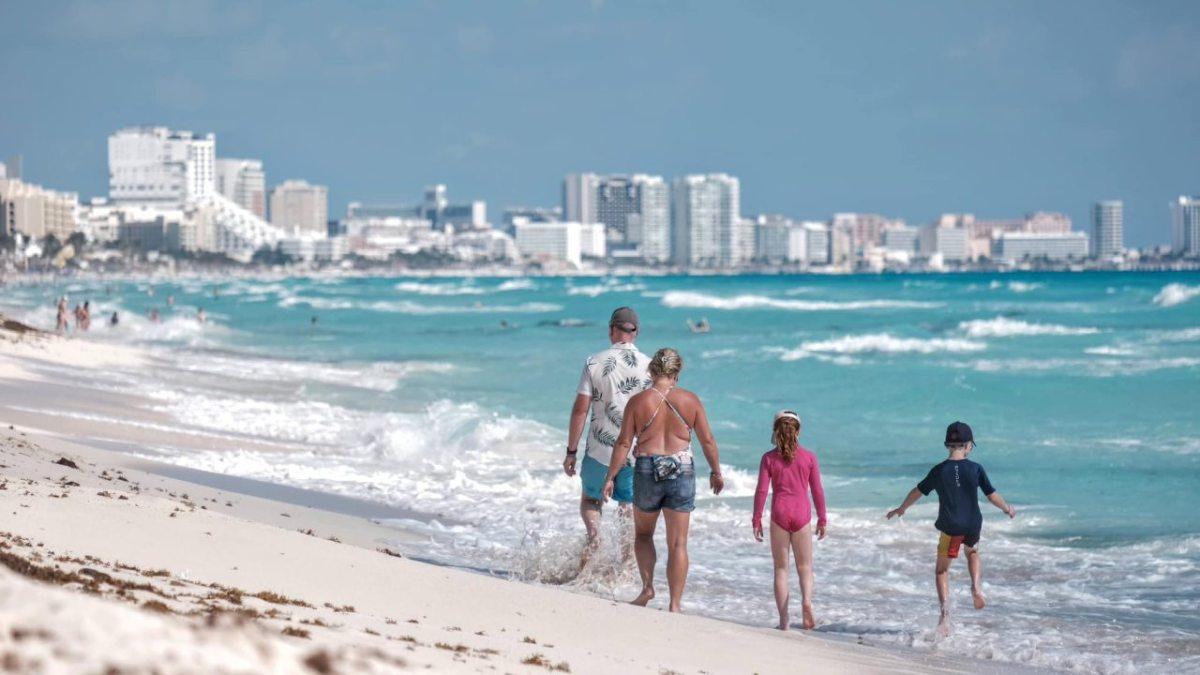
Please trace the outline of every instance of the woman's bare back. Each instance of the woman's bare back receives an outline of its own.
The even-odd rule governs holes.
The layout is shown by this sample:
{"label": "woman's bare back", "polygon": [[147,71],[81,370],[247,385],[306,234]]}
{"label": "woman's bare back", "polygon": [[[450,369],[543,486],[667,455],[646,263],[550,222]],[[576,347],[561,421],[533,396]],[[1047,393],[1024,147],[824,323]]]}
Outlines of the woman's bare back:
{"label": "woman's bare back", "polygon": [[632,416],[631,422],[637,438],[636,455],[653,455],[674,454],[690,448],[692,430],[697,424],[701,407],[698,398],[690,391],[676,387],[666,390],[660,390],[652,387],[630,398],[625,413],[626,417]]}

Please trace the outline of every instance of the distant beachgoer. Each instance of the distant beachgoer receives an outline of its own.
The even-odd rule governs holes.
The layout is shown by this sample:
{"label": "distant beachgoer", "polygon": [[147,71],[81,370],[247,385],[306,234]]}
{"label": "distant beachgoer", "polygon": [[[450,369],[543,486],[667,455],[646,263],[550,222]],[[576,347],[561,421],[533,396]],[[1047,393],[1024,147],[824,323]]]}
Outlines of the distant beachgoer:
{"label": "distant beachgoer", "polygon": [[149,286],[147,290],[147,293],[148,297],[154,297],[156,292],[154,287],[153,286]]}
{"label": "distant beachgoer", "polygon": [[110,326],[115,327],[119,325],[119,319],[118,312],[114,311],[110,318]]}
{"label": "distant beachgoer", "polygon": [[775,415],[772,436],[774,448],[762,456],[754,501],[752,524],[754,538],[761,543],[764,534],[762,516],[769,489],[773,492],[770,515],[770,541],[774,567],[774,591],[779,617],[778,629],[786,631],[789,627],[789,553],[794,555],[801,588],[803,625],[807,631],[815,627],[812,603],[813,574],[812,569],[813,538],[812,511],[809,499],[810,492],[817,512],[816,534],[819,540],[825,538],[827,521],[824,495],[816,456],[798,443],[801,421],[798,413],[784,409]]}
{"label": "distant beachgoer", "polygon": [[175,299],[174,295],[168,295],[166,302],[169,307],[173,307],[175,303]]}
{"label": "distant beachgoer", "polygon": [[81,330],[83,323],[83,309],[82,305],[77,304],[74,309],[73,312],[75,322],[75,326],[76,330]]}
{"label": "distant beachgoer", "polygon": [[312,326],[316,326],[318,322],[318,317],[314,314],[311,318],[310,323]]}
{"label": "distant beachgoer", "polygon": [[688,569],[687,540],[691,513],[695,507],[695,467],[691,449],[691,435],[694,430],[711,470],[709,484],[715,495],[720,493],[724,486],[719,460],[719,451],[702,404],[696,394],[677,387],[683,364],[681,356],[672,348],[663,348],[656,353],[647,367],[653,380],[650,388],[632,397],[627,404],[604,489],[605,500],[613,494],[615,477],[630,451],[636,444],[633,491],[634,495],[635,553],[643,588],[631,604],[644,606],[655,596],[653,578],[657,555],[654,538],[660,511],[665,510],[666,540],[668,550],[667,575],[670,595],[669,612],[679,612]]}
{"label": "distant beachgoer", "polygon": [[639,333],[639,320],[635,310],[623,306],[612,313],[609,323],[609,348],[587,357],[570,416],[564,471],[569,476],[575,476],[578,442],[591,412],[585,455],[579,468],[582,486],[580,512],[587,534],[587,545],[581,562],[585,564],[599,543],[599,530],[602,507],[607,498],[604,493],[606,473],[612,472],[616,477],[615,498],[620,505],[619,517],[626,522],[629,517],[629,505],[633,499],[633,469],[623,462],[611,471],[610,463],[627,401],[650,385],[647,368],[650,359],[633,344]]}
{"label": "distant beachgoer", "polygon": [[509,325],[507,321],[503,319],[502,318],[499,322],[499,326],[501,330],[506,329],[510,326]]}
{"label": "distant beachgoer", "polygon": [[149,317],[152,322],[157,323],[160,321],[160,316],[159,312],[157,308],[152,308],[149,313]]}
{"label": "distant beachgoer", "polygon": [[941,609],[939,631],[943,637],[949,636],[951,630],[948,573],[952,560],[958,557],[960,546],[965,546],[975,609],[983,609],[986,603],[981,584],[981,560],[977,549],[983,522],[975,490],[981,490],[989,501],[1011,518],[1015,517],[1016,509],[1009,505],[991,484],[983,467],[967,458],[974,446],[972,429],[965,423],[956,420],[946,429],[945,446],[949,453],[949,458],[931,469],[926,476],[909,492],[901,506],[887,513],[887,519],[903,515],[918,499],[934,490],[938,493],[939,511],[935,526],[940,532],[935,573],[936,585]]}
{"label": "distant beachgoer", "polygon": [[199,323],[206,323],[206,314],[203,308],[199,308],[196,317]]}
{"label": "distant beachgoer", "polygon": [[57,303],[56,332],[62,333],[67,331],[69,327],[68,309],[68,305],[66,296],[61,296]]}
{"label": "distant beachgoer", "polygon": [[90,301],[85,301],[82,310],[82,330],[86,331],[90,329]]}

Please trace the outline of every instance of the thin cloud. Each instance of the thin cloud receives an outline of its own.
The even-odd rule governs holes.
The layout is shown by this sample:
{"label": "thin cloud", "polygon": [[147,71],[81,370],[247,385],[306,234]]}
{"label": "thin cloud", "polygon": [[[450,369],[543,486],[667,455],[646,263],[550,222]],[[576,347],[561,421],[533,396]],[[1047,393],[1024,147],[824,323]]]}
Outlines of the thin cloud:
{"label": "thin cloud", "polygon": [[1144,33],[1129,40],[1121,52],[1116,71],[1117,84],[1124,90],[1134,90],[1164,86],[1181,86],[1193,83],[1200,78],[1200,33],[1194,26],[1176,25],[1154,33]]}
{"label": "thin cloud", "polygon": [[157,101],[166,107],[178,110],[191,111],[201,108],[207,101],[207,96],[205,88],[197,82],[184,76],[168,76],[157,78],[154,83],[154,95]]}
{"label": "thin cloud", "polygon": [[472,132],[465,138],[453,143],[443,146],[437,153],[440,158],[455,161],[464,160],[496,145],[497,139],[487,134],[480,132]]}
{"label": "thin cloud", "polygon": [[293,54],[277,27],[271,26],[259,38],[241,42],[229,50],[230,70],[234,76],[248,80],[270,80],[282,76],[292,62]]}
{"label": "thin cloud", "polygon": [[212,0],[76,0],[68,5],[61,15],[56,14],[50,30],[74,38],[99,41],[118,41],[136,39],[160,39],[202,38],[228,34],[243,30],[254,23],[258,17],[257,4],[248,2],[223,3]]}
{"label": "thin cloud", "polygon": [[950,46],[947,50],[946,55],[947,60],[956,63],[964,63],[977,62],[994,63],[1001,60],[1010,41],[1007,33],[996,29],[988,29],[965,42],[959,42]]}
{"label": "thin cloud", "polygon": [[478,53],[488,51],[492,46],[494,42],[494,35],[491,29],[485,26],[459,27],[457,37],[459,46],[462,51],[468,53]]}

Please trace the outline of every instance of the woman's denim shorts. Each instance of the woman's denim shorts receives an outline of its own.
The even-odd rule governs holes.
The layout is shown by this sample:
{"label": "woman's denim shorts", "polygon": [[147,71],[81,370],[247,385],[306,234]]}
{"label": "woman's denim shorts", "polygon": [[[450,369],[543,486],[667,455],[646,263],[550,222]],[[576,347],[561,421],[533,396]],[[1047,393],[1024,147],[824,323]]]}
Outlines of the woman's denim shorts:
{"label": "woman's denim shorts", "polygon": [[694,462],[690,461],[682,464],[680,473],[674,478],[656,481],[653,461],[650,456],[637,457],[634,467],[633,494],[633,505],[641,511],[655,513],[665,508],[680,512],[692,512],[695,507],[695,475]]}

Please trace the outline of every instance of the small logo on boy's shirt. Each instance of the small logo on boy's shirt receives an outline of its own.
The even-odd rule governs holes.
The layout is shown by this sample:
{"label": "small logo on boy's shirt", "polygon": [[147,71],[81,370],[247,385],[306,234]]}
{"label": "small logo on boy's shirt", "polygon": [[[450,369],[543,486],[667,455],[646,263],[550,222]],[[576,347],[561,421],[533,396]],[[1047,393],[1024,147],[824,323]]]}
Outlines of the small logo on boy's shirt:
{"label": "small logo on boy's shirt", "polygon": [[961,487],[961,485],[958,465],[954,465],[954,469],[955,477],[956,487]]}

